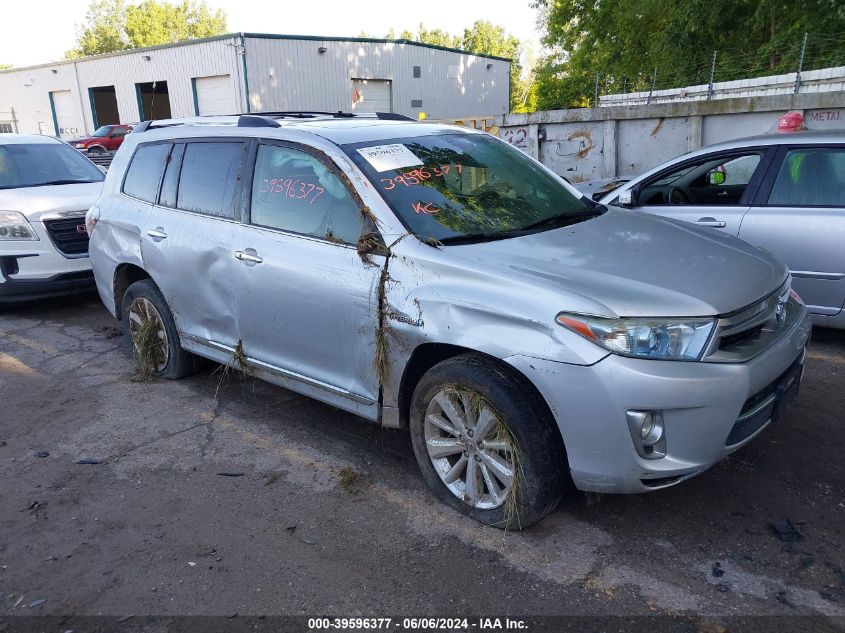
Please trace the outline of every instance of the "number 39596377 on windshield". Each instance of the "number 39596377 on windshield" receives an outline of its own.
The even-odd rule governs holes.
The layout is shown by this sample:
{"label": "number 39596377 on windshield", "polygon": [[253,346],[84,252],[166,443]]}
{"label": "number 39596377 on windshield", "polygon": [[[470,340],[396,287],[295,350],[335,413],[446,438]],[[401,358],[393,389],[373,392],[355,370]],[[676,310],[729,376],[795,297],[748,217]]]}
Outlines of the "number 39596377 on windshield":
{"label": "number 39596377 on windshield", "polygon": [[433,177],[440,177],[449,173],[453,168],[458,174],[462,173],[462,164],[447,165],[434,165],[428,167],[424,166],[397,175],[392,178],[381,178],[380,181],[385,191],[390,191],[399,184],[409,187],[421,184]]}

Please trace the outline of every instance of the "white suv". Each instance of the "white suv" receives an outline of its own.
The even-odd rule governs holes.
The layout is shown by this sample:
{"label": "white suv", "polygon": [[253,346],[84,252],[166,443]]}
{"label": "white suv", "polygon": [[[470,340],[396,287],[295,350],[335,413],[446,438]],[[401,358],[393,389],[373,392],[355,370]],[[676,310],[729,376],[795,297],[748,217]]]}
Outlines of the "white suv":
{"label": "white suv", "polygon": [[93,278],[88,256],[88,239],[84,219],[85,213],[100,194],[104,175],[93,163],[65,143],[51,137],[36,135],[2,135],[0,139],[0,304],[68,294],[93,288]]}

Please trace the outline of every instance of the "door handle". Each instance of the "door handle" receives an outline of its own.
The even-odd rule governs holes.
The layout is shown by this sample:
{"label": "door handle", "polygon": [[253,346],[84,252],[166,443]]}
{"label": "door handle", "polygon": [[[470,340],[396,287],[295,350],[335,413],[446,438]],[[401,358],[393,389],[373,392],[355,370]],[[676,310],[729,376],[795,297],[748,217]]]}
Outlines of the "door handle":
{"label": "door handle", "polygon": [[254,249],[245,249],[244,251],[235,251],[235,258],[243,262],[248,265],[258,264],[263,262],[263,258],[257,255]]}
{"label": "door handle", "polygon": [[725,221],[717,220],[711,217],[703,217],[695,222],[697,225],[710,227],[717,228],[723,228],[727,225]]}
{"label": "door handle", "polygon": [[163,227],[158,227],[154,230],[148,230],[147,235],[151,237],[155,241],[157,242],[167,238],[167,234],[163,232]]}

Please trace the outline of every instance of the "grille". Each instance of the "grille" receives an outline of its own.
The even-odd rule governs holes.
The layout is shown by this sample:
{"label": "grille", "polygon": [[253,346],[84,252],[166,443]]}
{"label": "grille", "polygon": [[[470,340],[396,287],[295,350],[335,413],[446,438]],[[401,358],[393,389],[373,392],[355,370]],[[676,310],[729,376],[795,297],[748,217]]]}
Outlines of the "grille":
{"label": "grille", "polygon": [[794,319],[801,311],[801,306],[789,296],[789,282],[787,281],[775,292],[747,307],[735,312],[720,317],[716,332],[703,359],[710,362],[743,362],[752,358],[769,347],[773,342],[789,331],[788,324],[794,323]]}
{"label": "grille", "polygon": [[89,238],[85,231],[80,232],[79,227],[85,224],[84,216],[73,218],[68,218],[45,220],[44,225],[51,239],[59,251],[66,255],[76,255],[87,254],[88,250]]}
{"label": "grille", "polygon": [[725,443],[728,447],[739,443],[746,439],[755,433],[767,423],[772,417],[776,404],[776,398],[771,394],[766,398],[757,404],[746,405],[730,433]]}
{"label": "grille", "polygon": [[776,416],[779,400],[781,409],[787,405],[795,393],[802,368],[803,353],[785,372],[759,392],[746,401],[725,443],[726,446],[732,446],[741,442],[754,434]]}
{"label": "grille", "polygon": [[750,329],[734,334],[721,337],[719,344],[719,350],[729,350],[733,348],[739,347],[747,343],[751,343],[755,342],[762,331],[764,326],[761,324]]}

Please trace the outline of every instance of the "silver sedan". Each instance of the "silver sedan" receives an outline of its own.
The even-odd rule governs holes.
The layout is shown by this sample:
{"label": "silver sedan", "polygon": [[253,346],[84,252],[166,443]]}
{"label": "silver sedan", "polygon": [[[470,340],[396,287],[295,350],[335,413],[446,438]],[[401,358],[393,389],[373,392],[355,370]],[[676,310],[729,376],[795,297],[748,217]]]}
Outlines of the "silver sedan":
{"label": "silver sedan", "polygon": [[607,194],[600,203],[682,220],[731,234],[772,252],[789,265],[794,288],[805,301],[817,325],[845,328],[845,218],[845,132],[804,132],[739,139],[699,149],[665,163]]}

